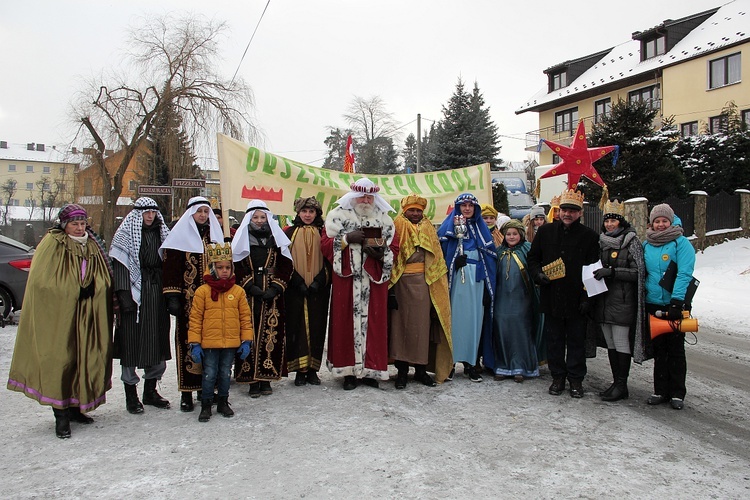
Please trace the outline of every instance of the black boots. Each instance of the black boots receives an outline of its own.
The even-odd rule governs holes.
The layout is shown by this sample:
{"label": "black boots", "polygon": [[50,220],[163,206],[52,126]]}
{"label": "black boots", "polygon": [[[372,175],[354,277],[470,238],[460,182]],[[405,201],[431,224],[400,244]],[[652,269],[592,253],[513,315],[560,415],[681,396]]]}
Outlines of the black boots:
{"label": "black boots", "polygon": [[53,412],[55,417],[56,422],[55,427],[56,436],[61,439],[71,438],[70,418],[68,409],[59,409],[53,408]]}
{"label": "black boots", "polygon": [[94,419],[81,412],[79,407],[69,407],[68,409],[69,417],[70,421],[79,423],[84,424],[90,424],[94,423]]}
{"label": "black boots", "polygon": [[557,396],[562,394],[565,388],[565,382],[566,384],[565,378],[553,378],[553,381],[548,390],[549,394]]}
{"label": "black boots", "polygon": [[126,399],[126,408],[129,413],[134,414],[140,414],[144,412],[143,406],[138,397],[137,390],[137,386],[125,383],[124,384]]}
{"label": "black boots", "polygon": [[356,389],[357,385],[357,380],[356,376],[350,375],[348,375],[344,377],[343,388],[345,390],[352,390]]}
{"label": "black boots", "polygon": [[395,388],[400,390],[405,388],[407,384],[408,380],[407,376],[408,376],[409,367],[408,363],[401,361],[395,361],[394,364],[398,371],[397,376],[395,382]]}
{"label": "black boots", "polygon": [[188,391],[189,392],[181,392],[181,397],[180,410],[184,412],[192,412],[194,409],[194,405],[193,401],[192,392]]}
{"label": "black boots", "polygon": [[627,383],[629,375],[631,360],[631,355],[628,353],[623,353],[617,352],[617,373],[615,377],[615,383],[613,388],[609,395],[602,396],[602,401],[616,401],[629,398]]}
{"label": "black boots", "polygon": [[249,384],[249,396],[252,398],[259,398],[261,394],[260,389],[260,383],[258,382],[254,382]]}
{"label": "black boots", "polygon": [[271,395],[273,392],[271,385],[269,381],[261,381],[260,384],[260,394],[265,396],[266,395]]}
{"label": "black boots", "polygon": [[[170,405],[169,401],[165,399],[156,391],[157,379],[145,379],[144,383],[143,402],[144,405],[150,405],[158,408],[169,409]],[[191,403],[192,401],[192,393],[191,395]]]}
{"label": "black boots", "polygon": [[598,393],[599,397],[609,396],[616,385],[615,381],[618,375],[618,362],[617,351],[614,349],[608,349],[608,357],[612,374],[613,380],[612,384],[605,390]]}
{"label": "black boots", "polygon": [[307,382],[308,384],[313,385],[320,385],[321,383],[320,379],[317,374],[316,370],[309,369],[306,373],[307,377],[306,376]]}
{"label": "black boots", "polygon": [[428,374],[424,365],[415,365],[415,371],[414,380],[419,382],[428,387],[434,387],[437,385],[433,378]]}
{"label": "black boots", "polygon": [[233,417],[234,413],[230,406],[228,402],[228,396],[219,396],[217,404],[217,413],[222,415],[225,417]]}
{"label": "black boots", "polygon": [[198,418],[199,422],[206,422],[210,420],[212,413],[211,409],[212,407],[212,400],[206,400],[201,402],[201,411]]}
{"label": "black boots", "polygon": [[583,389],[581,380],[570,380],[569,383],[570,387],[569,390],[571,398],[582,398],[584,394],[584,390]]}
{"label": "black boots", "polygon": [[297,386],[303,386],[307,384],[307,372],[297,371],[296,373],[294,385]]}

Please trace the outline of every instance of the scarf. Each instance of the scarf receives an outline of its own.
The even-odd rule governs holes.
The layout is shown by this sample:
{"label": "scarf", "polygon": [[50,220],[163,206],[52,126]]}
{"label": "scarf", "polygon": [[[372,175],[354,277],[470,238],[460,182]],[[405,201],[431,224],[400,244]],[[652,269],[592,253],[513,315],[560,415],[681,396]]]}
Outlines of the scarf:
{"label": "scarf", "polygon": [[654,246],[662,246],[667,243],[672,241],[683,235],[684,229],[680,226],[670,226],[662,231],[656,231],[650,228],[647,229],[646,234],[646,238],[648,243]]}
{"label": "scarf", "polygon": [[320,247],[321,236],[319,228],[312,225],[303,225],[300,227],[296,227],[290,238],[292,242],[290,247],[295,271],[301,275],[305,282],[306,287],[310,285],[315,277],[323,267],[323,257]]}
{"label": "scarf", "polygon": [[236,280],[234,275],[227,279],[219,279],[210,274],[205,274],[203,277],[204,283],[208,285],[211,289],[211,299],[216,302],[218,299],[220,293],[224,293],[231,289],[235,284]]}
{"label": "scarf", "polygon": [[445,260],[442,255],[442,250],[436,232],[429,219],[423,218],[418,224],[414,224],[405,217],[402,213],[393,220],[399,239],[399,252],[393,267],[391,278],[391,285],[397,282],[403,273],[408,260],[414,253],[417,247],[423,248],[428,255],[425,256],[425,280],[428,285],[436,282],[443,276],[447,275],[447,269]]}

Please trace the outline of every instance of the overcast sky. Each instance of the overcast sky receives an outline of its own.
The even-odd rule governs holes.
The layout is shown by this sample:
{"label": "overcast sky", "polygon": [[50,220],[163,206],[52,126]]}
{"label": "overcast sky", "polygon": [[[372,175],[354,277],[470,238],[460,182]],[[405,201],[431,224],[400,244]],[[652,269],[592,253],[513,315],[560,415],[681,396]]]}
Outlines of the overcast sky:
{"label": "overcast sky", "polygon": [[[408,133],[416,133],[416,115],[421,112],[423,130],[442,117],[441,109],[453,92],[459,75],[470,88],[477,81],[501,135],[503,160],[526,160],[524,134],[537,128],[537,113],[514,114],[516,109],[546,84],[544,68],[628,41],[633,32],[648,29],[667,19],[676,19],[725,4],[722,0],[632,0],[625,2],[582,0],[571,2],[540,0],[511,1],[489,0],[348,0],[272,0],[238,73],[252,86],[256,102],[254,117],[264,136],[263,149],[306,163],[321,165],[329,126],[346,126],[342,116],[354,96],[380,96],[403,128],[399,148]],[[167,13],[192,12],[228,22],[230,29],[222,43],[223,65],[227,78],[233,75],[268,0],[132,0],[126,1],[38,0],[3,2],[0,13],[0,140],[16,143],[68,144],[76,131],[68,115],[71,99],[83,79],[120,64],[127,28],[140,17]]]}

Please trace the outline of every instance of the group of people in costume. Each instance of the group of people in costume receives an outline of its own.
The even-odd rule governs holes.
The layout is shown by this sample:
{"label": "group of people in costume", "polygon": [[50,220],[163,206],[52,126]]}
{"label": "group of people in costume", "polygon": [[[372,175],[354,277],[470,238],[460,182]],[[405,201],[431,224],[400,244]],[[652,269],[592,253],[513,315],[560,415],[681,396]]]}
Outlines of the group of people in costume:
{"label": "group of people in costume", "polygon": [[[33,259],[7,387],[53,408],[58,438],[71,437],[70,422],[92,423],[87,413],[102,404],[111,385],[112,359],[119,359],[128,413],[144,413],[144,404],[164,409],[171,405],[156,389],[174,352],[181,411],[193,411],[196,391],[202,423],[210,420],[212,405],[225,418],[234,415],[228,400],[231,377],[247,385],[250,398],[273,394],[271,383],[295,371],[295,386],[318,385],[327,337],[327,368],[342,379],[345,391],[364,385],[374,387],[389,379],[388,364],[396,366],[395,389],[405,389],[410,380],[431,387],[453,378],[459,365],[471,381],[481,382],[483,373],[520,382],[539,375],[539,366],[547,361],[553,380],[548,393],[561,395],[568,380],[572,397],[583,397],[586,323],[591,320],[601,325],[615,381],[601,396],[610,402],[628,397],[627,380],[631,360],[655,359],[655,391],[648,404],[670,403],[680,409],[685,395],[685,354],[679,334],[667,334],[651,344],[646,327],[646,314],[664,309],[671,316],[681,315],[695,256],[669,206],[660,204],[651,212],[651,228],[642,247],[623,215],[622,204],[608,204],[601,236],[580,222],[584,196],[573,190],[562,193],[557,210],[560,219],[548,224],[543,207],[534,207],[527,221],[510,220],[469,193],[458,196],[451,212],[437,229],[424,215],[428,200],[416,193],[403,198],[397,217],[373,181],[360,177],[323,220],[322,205],[313,197],[294,200],[294,221],[283,230],[264,201],[250,200],[240,226],[228,237],[206,197],[194,197],[170,231],[152,198],[139,198],[114,235],[109,253],[88,225],[85,209],[72,203],[61,210],[58,223],[41,242]],[[589,299],[582,284],[581,267],[601,259],[603,266],[594,277],[607,283],[608,293]],[[677,261],[679,276],[671,293],[656,287],[669,259]],[[169,314],[176,318],[173,351]],[[142,369],[143,395],[137,393]]]}

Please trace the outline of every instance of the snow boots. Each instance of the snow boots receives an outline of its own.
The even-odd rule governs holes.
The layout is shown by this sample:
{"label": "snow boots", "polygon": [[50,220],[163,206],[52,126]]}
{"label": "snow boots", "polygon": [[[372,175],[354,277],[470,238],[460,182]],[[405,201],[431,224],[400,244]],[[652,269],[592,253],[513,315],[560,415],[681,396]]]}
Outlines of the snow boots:
{"label": "snow boots", "polygon": [[212,415],[212,410],[211,412],[212,404],[212,400],[206,400],[201,402],[201,411],[198,418],[199,422],[205,422],[209,421]]}
{"label": "snow boots", "polygon": [[61,409],[53,408],[53,412],[55,417],[56,422],[55,427],[56,436],[61,439],[66,439],[71,437],[70,418],[68,409]]}
{"label": "snow boots", "polygon": [[165,399],[156,391],[157,379],[145,379],[144,383],[143,402],[144,405],[150,405],[158,408],[169,409],[170,405],[169,401]]}
{"label": "snow boots", "polygon": [[617,362],[617,372],[615,376],[615,380],[614,387],[610,393],[601,397],[602,401],[616,401],[629,398],[629,394],[627,384],[631,363],[631,355],[628,353],[624,353],[616,352]]}
{"label": "snow boots", "polygon": [[222,415],[225,417],[233,417],[234,413],[230,406],[228,402],[228,396],[218,396],[217,409],[216,408],[217,413]]}
{"label": "snow boots", "polygon": [[137,390],[137,386],[135,385],[124,383],[125,392],[126,400],[126,408],[129,413],[134,414],[140,414],[144,412],[144,408],[141,402],[138,397]]}

